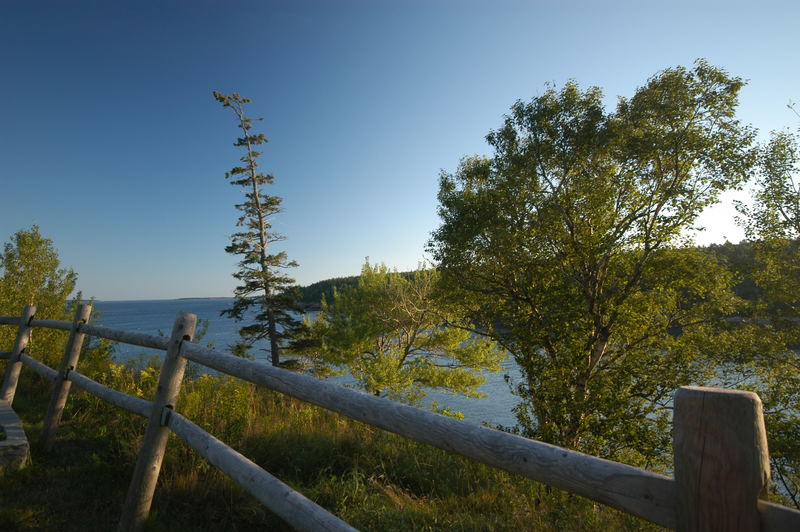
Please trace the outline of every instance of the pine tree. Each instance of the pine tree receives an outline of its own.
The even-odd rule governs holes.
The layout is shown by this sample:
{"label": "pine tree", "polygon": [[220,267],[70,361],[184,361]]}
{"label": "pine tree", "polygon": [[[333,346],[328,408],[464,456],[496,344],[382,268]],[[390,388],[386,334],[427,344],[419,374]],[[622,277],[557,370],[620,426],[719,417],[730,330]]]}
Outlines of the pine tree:
{"label": "pine tree", "polygon": [[[245,116],[245,105],[252,101],[235,93],[226,96],[214,90],[214,99],[233,111],[242,134],[233,145],[246,151],[240,159],[243,164],[233,168],[225,175],[231,184],[244,190],[245,201],[235,206],[241,212],[236,225],[242,229],[231,236],[231,243],[225,248],[226,252],[243,257],[238,264],[239,270],[232,275],[242,283],[234,289],[235,300],[232,307],[221,313],[238,321],[253,319],[253,322],[239,329],[241,341],[234,349],[239,354],[244,354],[258,341],[268,339],[272,365],[277,366],[280,360],[280,350],[283,342],[299,324],[292,312],[298,310],[298,292],[293,279],[283,273],[283,269],[297,266],[296,261],[289,261],[285,252],[271,253],[267,250],[272,244],[284,240],[284,236],[271,231],[270,218],[280,211],[282,197],[267,194],[262,190],[265,186],[274,183],[274,175],[259,172],[257,159],[262,154],[254,148],[267,142],[265,134],[252,132],[252,118]],[[251,317],[251,310],[255,310],[255,315]]]}

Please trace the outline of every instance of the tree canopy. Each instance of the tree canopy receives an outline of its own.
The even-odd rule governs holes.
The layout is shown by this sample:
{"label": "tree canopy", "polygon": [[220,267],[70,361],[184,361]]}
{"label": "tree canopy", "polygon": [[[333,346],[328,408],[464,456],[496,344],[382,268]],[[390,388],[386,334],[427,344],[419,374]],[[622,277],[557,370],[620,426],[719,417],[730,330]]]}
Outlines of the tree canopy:
{"label": "tree canopy", "polygon": [[754,162],[753,131],[739,123],[734,114],[743,80],[699,60],[693,68],[675,67],[658,72],[629,98],[620,98],[613,113],[606,110],[600,88],[581,89],[574,80],[527,102],[517,101],[501,127],[486,136],[494,154],[464,158],[455,172],[441,174],[439,195],[441,223],[428,246],[444,279],[474,321],[511,352],[525,375],[515,390],[523,400],[517,414],[525,433],[550,442],[612,457],[633,452],[632,460],[647,460],[668,448],[668,396],[677,386],[706,379],[709,370],[701,361],[709,349],[707,339],[720,315],[734,310],[733,277],[710,256],[697,251],[683,236],[703,209],[717,201],[720,192],[741,185]]}
{"label": "tree canopy", "polygon": [[481,371],[498,371],[502,354],[491,340],[471,334],[467,329],[451,326],[457,320],[453,309],[436,298],[436,287],[439,276],[436,270],[421,268],[407,275],[391,271],[384,265],[372,265],[368,262],[364,265],[356,286],[344,286],[334,291],[332,301],[323,300],[321,309],[311,325],[312,338],[316,340],[314,348],[309,351],[316,370],[343,371],[350,373],[359,385],[371,393],[418,405],[429,389],[480,397],[477,389],[484,381]]}
{"label": "tree canopy", "polygon": [[754,247],[758,267],[750,272],[765,295],[763,301],[773,312],[777,312],[786,317],[800,315],[798,295],[800,288],[800,190],[798,179],[800,172],[800,152],[796,136],[788,131],[773,132],[770,139],[762,148],[759,155],[758,173],[755,182],[753,206],[738,204],[747,237]]}
{"label": "tree canopy", "polygon": [[[30,229],[17,231],[5,245],[0,260],[0,315],[20,315],[23,306],[29,304],[37,305],[37,315],[50,319],[71,321],[75,302],[70,300],[76,287],[77,275],[72,269],[61,267],[59,257],[52,241],[41,234],[38,226],[34,225]],[[60,360],[62,347],[64,340],[62,332],[46,329],[39,329],[33,334],[28,349],[43,361],[51,363]],[[11,346],[17,331],[10,327],[0,327],[0,345]]]}
{"label": "tree canopy", "polygon": [[764,401],[765,417],[770,435],[770,458],[775,479],[782,487],[781,494],[789,497],[794,505],[800,509],[800,362],[796,349],[800,341],[798,322],[800,315],[800,183],[800,149],[796,135],[787,131],[775,132],[760,150],[752,205],[738,204],[749,245],[753,249],[754,259],[743,273],[753,280],[760,296],[751,304],[749,317],[764,330],[758,350],[737,376],[744,385],[757,391]]}

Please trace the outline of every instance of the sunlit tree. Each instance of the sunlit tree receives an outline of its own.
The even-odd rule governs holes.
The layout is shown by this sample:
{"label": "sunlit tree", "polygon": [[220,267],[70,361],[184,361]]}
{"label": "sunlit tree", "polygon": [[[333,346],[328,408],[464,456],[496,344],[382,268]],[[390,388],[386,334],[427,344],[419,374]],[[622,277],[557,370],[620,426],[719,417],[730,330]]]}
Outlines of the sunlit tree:
{"label": "sunlit tree", "polygon": [[[59,257],[52,240],[44,237],[36,225],[29,229],[16,232],[5,245],[0,260],[0,315],[19,315],[24,305],[32,304],[37,306],[37,316],[48,319],[71,321],[75,302],[70,299],[75,289],[78,275],[71,269],[61,267]],[[60,359],[64,336],[62,332],[49,329],[37,329],[31,337],[29,352],[52,365]],[[0,327],[0,349],[10,349],[16,332],[12,327]]]}
{"label": "sunlit tree", "polygon": [[278,366],[280,360],[280,350],[285,340],[299,323],[293,312],[297,309],[298,294],[293,280],[282,271],[298,264],[288,259],[284,251],[274,252],[273,244],[285,240],[283,236],[272,231],[271,218],[279,212],[282,198],[268,194],[263,189],[274,182],[274,176],[259,171],[258,157],[262,154],[255,148],[267,142],[264,133],[253,133],[253,119],[246,116],[244,106],[252,101],[235,93],[227,95],[214,91],[215,99],[233,112],[242,135],[233,145],[245,151],[241,158],[242,165],[233,167],[226,175],[230,183],[243,191],[245,200],[235,206],[241,213],[236,223],[240,230],[232,235],[230,244],[225,248],[228,253],[240,256],[239,270],[232,275],[241,283],[235,288],[235,300],[232,307],[222,313],[239,321],[253,320],[239,330],[241,341],[234,349],[242,355],[259,340],[268,340],[272,365]]}
{"label": "sunlit tree", "polygon": [[759,296],[752,306],[752,320],[764,330],[761,345],[750,361],[741,368],[744,385],[756,389],[764,400],[765,418],[770,436],[770,454],[774,480],[780,485],[779,496],[785,496],[800,509],[800,357],[797,353],[800,336],[798,321],[800,317],[800,149],[796,135],[788,131],[774,132],[760,151],[752,205],[738,204],[742,222],[755,259],[744,273],[755,282]]}
{"label": "sunlit tree", "polygon": [[721,315],[734,311],[733,277],[713,259],[697,250],[682,236],[704,208],[717,202],[720,193],[742,184],[754,162],[753,130],[740,124],[734,115],[743,81],[700,60],[693,68],[669,68],[654,75],[629,98],[620,98],[614,111],[607,111],[600,88],[581,89],[574,81],[525,102],[516,102],[501,127],[487,136],[493,155],[465,158],[455,172],[442,174],[439,195],[441,223],[429,246],[445,282],[469,302],[471,319],[512,353],[525,376],[515,389],[522,400],[516,414],[525,433],[547,441],[601,455],[643,462],[663,454],[669,447],[669,396],[676,387],[710,378],[708,337],[715,337]]}
{"label": "sunlit tree", "polygon": [[462,327],[453,326],[457,316],[454,311],[435,296],[439,275],[435,270],[422,268],[405,275],[389,270],[384,264],[372,265],[367,262],[363,267],[356,286],[345,286],[335,291],[331,302],[323,300],[321,308],[311,326],[312,336],[317,342],[309,351],[316,370],[344,371],[352,375],[358,384],[370,393],[417,405],[430,389],[475,397],[480,396],[477,389],[484,381],[483,371],[498,371],[502,353],[492,341],[484,337],[473,335]]}

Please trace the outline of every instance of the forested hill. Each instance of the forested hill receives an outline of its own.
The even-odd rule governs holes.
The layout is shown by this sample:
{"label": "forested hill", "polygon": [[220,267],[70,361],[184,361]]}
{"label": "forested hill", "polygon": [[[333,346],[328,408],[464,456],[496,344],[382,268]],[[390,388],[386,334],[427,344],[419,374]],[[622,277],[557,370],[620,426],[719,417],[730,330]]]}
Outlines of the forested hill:
{"label": "forested hill", "polygon": [[[324,295],[327,301],[332,301],[334,288],[340,289],[345,286],[356,286],[358,282],[359,276],[337,277],[319,281],[300,288],[301,294],[301,301],[304,306],[308,308],[314,308],[319,306]],[[404,276],[409,276],[414,272],[400,272]]]}
{"label": "forested hill", "polygon": [[319,281],[303,287],[300,287],[302,303],[306,306],[318,306],[324,296],[326,300],[331,301],[333,296],[333,291],[335,287],[339,289],[344,286],[353,286],[357,285],[359,276],[349,276],[345,277],[337,277]]}
{"label": "forested hill", "polygon": [[[737,244],[726,242],[722,244],[715,244],[700,248],[715,256],[741,279],[734,289],[737,295],[745,299],[754,300],[758,298],[758,290],[753,282],[748,278],[747,274],[754,265],[754,260],[752,244],[744,241]],[[302,304],[308,308],[315,308],[319,306],[323,296],[330,302],[332,300],[334,287],[340,289],[345,286],[357,286],[359,275],[354,276],[338,277],[322,280],[300,288]],[[401,275],[410,276],[413,272],[401,272]]]}

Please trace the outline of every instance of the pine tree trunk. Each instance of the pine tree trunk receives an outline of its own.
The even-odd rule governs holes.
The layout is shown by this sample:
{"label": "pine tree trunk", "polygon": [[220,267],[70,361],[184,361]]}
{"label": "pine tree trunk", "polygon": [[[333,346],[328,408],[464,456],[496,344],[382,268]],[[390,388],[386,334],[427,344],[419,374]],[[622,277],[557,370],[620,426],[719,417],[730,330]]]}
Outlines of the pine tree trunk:
{"label": "pine tree trunk", "polygon": [[275,315],[272,309],[269,309],[267,313],[270,344],[271,362],[273,366],[278,366],[280,361],[279,356],[279,351],[277,335]]}

